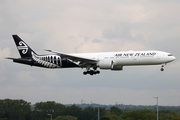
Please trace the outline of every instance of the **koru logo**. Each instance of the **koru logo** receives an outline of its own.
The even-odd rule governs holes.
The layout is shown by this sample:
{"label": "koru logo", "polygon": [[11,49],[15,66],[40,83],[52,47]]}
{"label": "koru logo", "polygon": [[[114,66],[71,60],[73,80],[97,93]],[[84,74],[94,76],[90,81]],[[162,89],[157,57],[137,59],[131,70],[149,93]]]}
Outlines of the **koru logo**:
{"label": "koru logo", "polygon": [[17,46],[18,50],[22,50],[22,54],[26,54],[28,50],[28,46],[22,41],[20,41],[19,44],[18,48]]}

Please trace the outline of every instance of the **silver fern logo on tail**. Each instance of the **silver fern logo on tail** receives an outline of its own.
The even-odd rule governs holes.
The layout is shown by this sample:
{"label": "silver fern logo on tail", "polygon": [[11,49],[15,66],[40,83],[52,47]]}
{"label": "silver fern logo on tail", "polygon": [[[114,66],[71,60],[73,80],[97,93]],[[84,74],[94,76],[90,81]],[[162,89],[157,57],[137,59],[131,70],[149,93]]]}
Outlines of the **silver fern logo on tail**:
{"label": "silver fern logo on tail", "polygon": [[22,41],[20,41],[19,44],[19,46],[17,46],[18,50],[22,50],[22,54],[26,54],[28,50],[28,46]]}

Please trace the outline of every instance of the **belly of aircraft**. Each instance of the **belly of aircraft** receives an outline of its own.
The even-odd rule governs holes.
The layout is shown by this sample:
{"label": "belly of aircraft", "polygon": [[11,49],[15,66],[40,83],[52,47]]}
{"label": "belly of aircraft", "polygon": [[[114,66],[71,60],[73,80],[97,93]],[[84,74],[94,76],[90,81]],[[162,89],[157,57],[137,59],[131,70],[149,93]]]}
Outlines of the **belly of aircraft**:
{"label": "belly of aircraft", "polygon": [[155,58],[122,58],[118,59],[115,59],[114,61],[114,65],[119,66],[124,66],[139,65],[155,65],[162,64],[163,61],[159,59]]}

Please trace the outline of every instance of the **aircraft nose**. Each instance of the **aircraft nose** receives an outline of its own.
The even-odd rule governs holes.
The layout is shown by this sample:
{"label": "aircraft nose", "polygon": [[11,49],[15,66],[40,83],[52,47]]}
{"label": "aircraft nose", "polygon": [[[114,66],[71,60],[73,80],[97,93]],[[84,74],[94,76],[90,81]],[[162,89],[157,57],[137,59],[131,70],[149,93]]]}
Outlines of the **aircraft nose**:
{"label": "aircraft nose", "polygon": [[171,55],[173,54],[168,54],[168,61],[171,62],[175,60],[176,59],[175,56]]}
{"label": "aircraft nose", "polygon": [[172,56],[172,61],[174,61],[176,59],[175,56]]}
{"label": "aircraft nose", "polygon": [[176,58],[174,56],[170,56],[169,59],[170,62],[174,61]]}

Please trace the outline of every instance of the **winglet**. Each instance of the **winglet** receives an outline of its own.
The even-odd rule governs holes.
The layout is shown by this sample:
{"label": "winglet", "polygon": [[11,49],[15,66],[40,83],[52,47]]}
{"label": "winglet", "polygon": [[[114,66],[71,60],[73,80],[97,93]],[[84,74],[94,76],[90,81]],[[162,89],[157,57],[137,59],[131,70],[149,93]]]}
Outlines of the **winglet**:
{"label": "winglet", "polygon": [[53,51],[51,50],[43,49],[46,51],[51,52]]}

